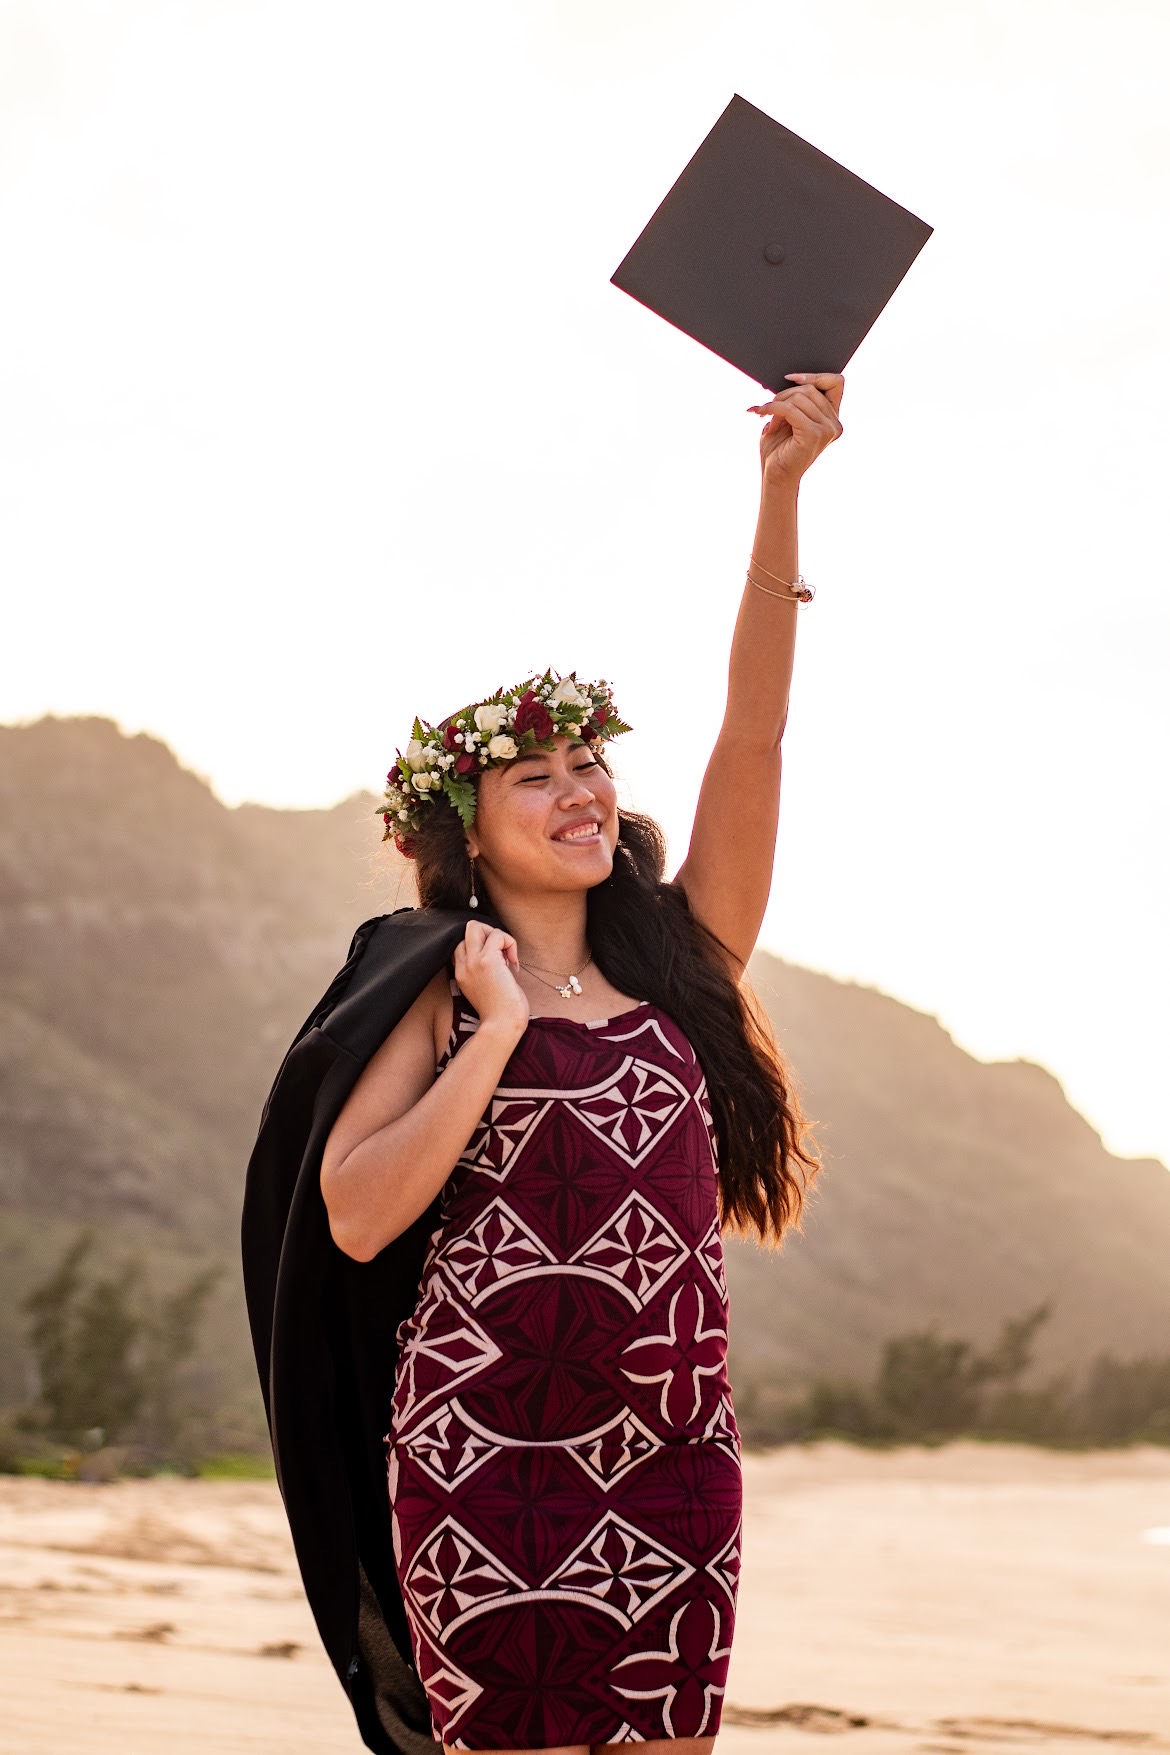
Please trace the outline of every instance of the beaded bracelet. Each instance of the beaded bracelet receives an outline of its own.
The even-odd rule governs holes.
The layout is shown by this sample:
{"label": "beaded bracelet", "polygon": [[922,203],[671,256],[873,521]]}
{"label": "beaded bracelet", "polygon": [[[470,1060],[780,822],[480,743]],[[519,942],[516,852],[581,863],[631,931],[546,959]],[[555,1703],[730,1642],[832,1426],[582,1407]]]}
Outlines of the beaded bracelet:
{"label": "beaded bracelet", "polygon": [[[749,569],[746,575],[748,582],[768,595],[802,604],[811,602],[815,594],[815,588],[798,575],[797,580],[792,582],[779,581],[790,586],[789,590],[782,592],[773,590],[756,580]],[[768,573],[767,577],[778,577]],[[767,572],[766,568],[759,570]]]}

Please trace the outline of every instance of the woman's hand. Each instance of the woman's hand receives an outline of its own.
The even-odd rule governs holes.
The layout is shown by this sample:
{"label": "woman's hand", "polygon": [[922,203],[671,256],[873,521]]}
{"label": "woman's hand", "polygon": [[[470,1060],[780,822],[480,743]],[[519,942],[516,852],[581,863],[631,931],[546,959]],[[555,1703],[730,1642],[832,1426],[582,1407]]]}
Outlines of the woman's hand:
{"label": "woman's hand", "polygon": [[456,946],[454,957],[455,977],[459,987],[474,1007],[482,1024],[501,1024],[514,1031],[518,1041],[527,1026],[530,1016],[528,999],[513,973],[519,966],[516,940],[506,932],[472,920],[467,924],[464,940]]}
{"label": "woman's hand", "polygon": [[761,464],[764,484],[795,486],[817,456],[844,431],[838,416],[845,383],[842,374],[824,372],[820,373],[790,373],[785,376],[798,381],[792,387],[779,392],[770,402],[750,407],[748,411],[769,417],[760,437]]}

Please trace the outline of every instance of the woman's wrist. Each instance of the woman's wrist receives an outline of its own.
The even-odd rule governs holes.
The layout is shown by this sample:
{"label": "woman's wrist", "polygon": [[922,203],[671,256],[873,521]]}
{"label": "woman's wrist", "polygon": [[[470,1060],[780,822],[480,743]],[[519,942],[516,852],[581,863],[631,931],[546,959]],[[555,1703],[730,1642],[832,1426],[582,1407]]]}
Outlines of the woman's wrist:
{"label": "woman's wrist", "polygon": [[769,482],[765,478],[757,524],[752,543],[749,577],[764,590],[790,585],[798,577],[798,545],[797,484],[782,480]]}
{"label": "woman's wrist", "polygon": [[776,477],[764,473],[761,483],[761,512],[774,511],[778,514],[790,513],[797,507],[799,492],[800,478]]}
{"label": "woman's wrist", "polygon": [[521,1040],[527,1027],[527,1018],[497,1014],[490,1014],[481,1020],[474,1034],[475,1038],[481,1039],[484,1044],[490,1044],[488,1052],[501,1058],[505,1063]]}

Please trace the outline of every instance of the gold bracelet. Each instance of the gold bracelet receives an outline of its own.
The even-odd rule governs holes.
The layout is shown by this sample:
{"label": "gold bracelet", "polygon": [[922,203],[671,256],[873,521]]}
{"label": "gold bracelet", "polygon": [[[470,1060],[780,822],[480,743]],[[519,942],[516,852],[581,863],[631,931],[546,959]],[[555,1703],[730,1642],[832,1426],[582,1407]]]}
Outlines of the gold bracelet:
{"label": "gold bracelet", "polygon": [[804,604],[810,602],[815,594],[815,588],[809,584],[799,574],[796,581],[792,582],[792,589],[784,592],[775,591],[757,581],[748,570],[746,575],[748,582],[768,595],[788,601]]}
{"label": "gold bracelet", "polygon": [[768,578],[772,579],[775,583],[789,585],[791,582],[783,580],[780,576],[776,575],[761,564],[752,552],[750,560],[750,564],[754,566]]}

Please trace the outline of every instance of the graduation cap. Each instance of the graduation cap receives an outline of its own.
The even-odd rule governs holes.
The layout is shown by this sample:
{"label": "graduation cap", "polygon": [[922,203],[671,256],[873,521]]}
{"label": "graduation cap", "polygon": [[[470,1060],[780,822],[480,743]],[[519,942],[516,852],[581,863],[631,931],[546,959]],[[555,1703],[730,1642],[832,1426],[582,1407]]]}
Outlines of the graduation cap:
{"label": "graduation cap", "polygon": [[933,231],[931,226],[736,94],[611,278],[612,283],[772,391],[785,387],[786,372],[843,370]]}

